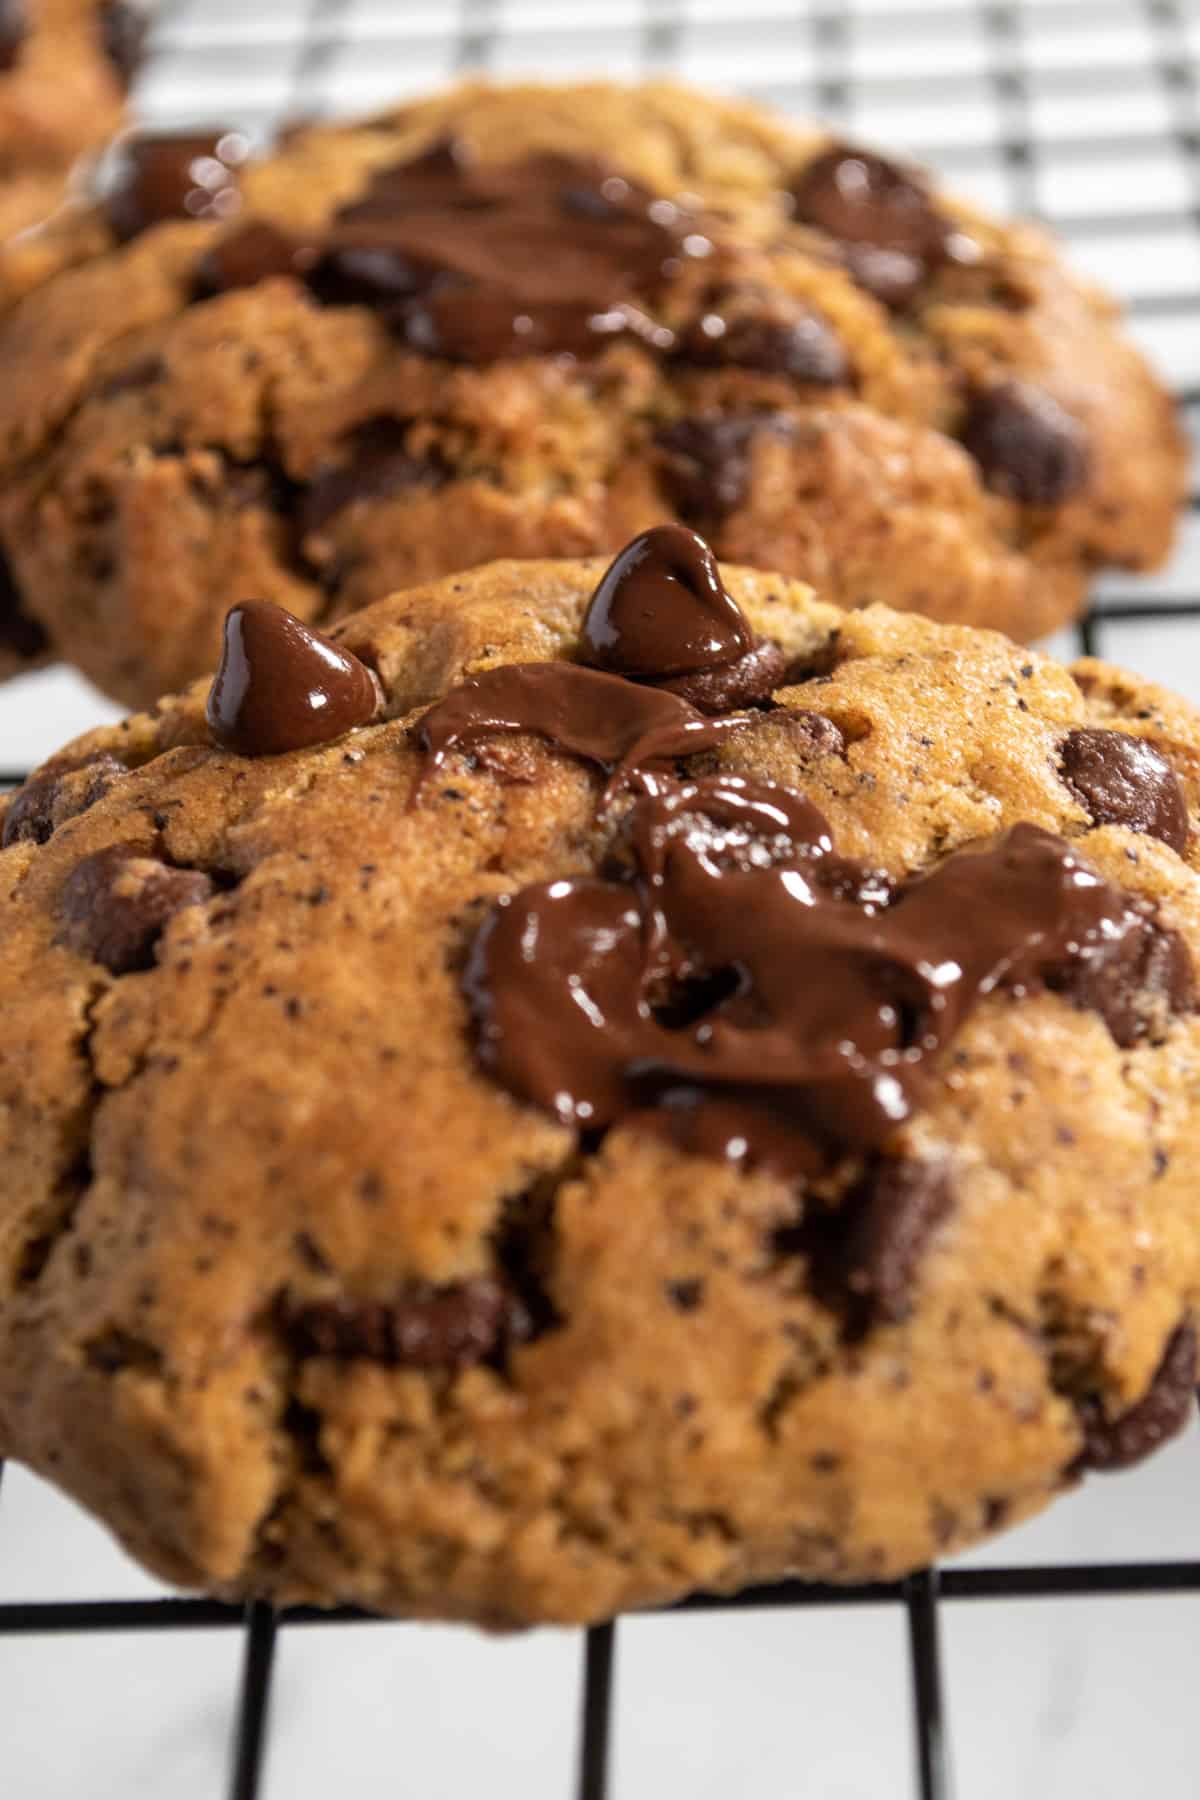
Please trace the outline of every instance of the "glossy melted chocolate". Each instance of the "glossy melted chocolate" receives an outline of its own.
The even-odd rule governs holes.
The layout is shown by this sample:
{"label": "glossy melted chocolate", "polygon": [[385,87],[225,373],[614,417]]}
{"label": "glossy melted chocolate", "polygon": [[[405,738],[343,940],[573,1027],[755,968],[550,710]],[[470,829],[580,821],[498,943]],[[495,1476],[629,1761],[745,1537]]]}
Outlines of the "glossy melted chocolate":
{"label": "glossy melted chocolate", "polygon": [[[758,645],[748,620],[724,586],[712,550],[695,533],[674,524],[642,533],[618,555],[595,590],[581,627],[581,653],[594,667],[549,662],[500,666],[463,682],[424,715],[418,740],[428,759],[426,774],[440,766],[452,749],[465,749],[498,733],[528,732],[601,767],[610,775],[609,792],[634,772],[714,747],[724,735],[745,722],[731,707],[764,698],[764,678],[783,671],[783,658],[776,646]],[[711,676],[724,704],[722,709],[693,704],[686,694],[648,684]]]}
{"label": "glossy melted chocolate", "polygon": [[[813,1171],[834,1150],[875,1148],[920,1105],[936,1055],[954,1038],[981,999],[1000,987],[1018,995],[1051,986],[1084,999],[1144,962],[1147,935],[1164,937],[1143,908],[1094,872],[1066,842],[1032,825],[1019,825],[979,851],[962,851],[891,893],[882,877],[835,854],[825,820],[802,795],[764,783],[720,775],[688,783],[652,780],[625,822],[630,865],[624,880],[572,879],[538,883],[499,903],[475,939],[464,978],[482,1063],[513,1091],[582,1129],[595,1130],[632,1117],[695,1151],[798,1175]],[[1168,998],[1177,1006],[1190,999],[1190,966],[1177,939]]]}
{"label": "glossy melted chocolate", "polygon": [[377,171],[363,197],[340,211],[324,238],[324,256],[310,280],[321,298],[376,305],[400,337],[425,352],[472,362],[555,351],[586,353],[613,336],[632,335],[669,350],[674,335],[651,320],[637,305],[653,299],[688,257],[708,255],[711,245],[679,209],[593,161],[543,153],[508,164],[476,163],[448,139],[414,160]]}

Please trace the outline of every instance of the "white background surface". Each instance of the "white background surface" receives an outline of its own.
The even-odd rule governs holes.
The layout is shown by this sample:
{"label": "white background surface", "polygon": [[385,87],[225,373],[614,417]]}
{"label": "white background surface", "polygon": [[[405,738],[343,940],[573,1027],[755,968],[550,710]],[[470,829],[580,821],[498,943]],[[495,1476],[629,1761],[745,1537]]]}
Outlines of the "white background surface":
{"label": "white background surface", "polygon": [[[959,190],[989,205],[1042,208],[1069,239],[1076,262],[1135,301],[1132,329],[1181,390],[1200,396],[1200,160],[1185,153],[1199,126],[1200,3],[1034,0],[1006,7],[951,0],[802,5],[790,0],[348,0],[187,0],[164,6],[159,51],[144,88],[145,109],[159,120],[238,119],[263,127],[282,112],[364,108],[425,87],[476,61],[500,73],[576,74],[674,68],[698,81],[754,92],[796,112],[847,118],[858,133],[932,156]],[[627,1621],[619,1633],[615,1794],[619,1799],[906,1800],[913,1794],[903,1613],[897,1607]],[[570,1791],[581,1645],[576,1634],[544,1633],[495,1644],[459,1630],[376,1625],[293,1629],[280,1640],[267,1800],[521,1795],[521,1800],[562,1800]],[[1200,1794],[1200,1596],[1178,1598],[947,1604],[941,1609],[953,1754],[961,1800],[1195,1800]],[[242,1648],[235,1631],[0,1640],[0,1793],[8,1800],[214,1800],[222,1791]],[[1097,1478],[1041,1519],[973,1555],[981,1563],[1200,1558],[1200,1427],[1156,1461],[1124,1477]],[[156,1591],[86,1518],[24,1472],[9,1467],[0,1488],[0,1600],[122,1598]],[[0,692],[0,768],[21,768],[113,710],[69,674],[51,670]],[[1101,651],[1200,698],[1200,620],[1103,625]],[[1109,581],[1101,600],[1200,596],[1200,515],[1193,507],[1176,564],[1151,582]],[[1023,161],[1019,141],[1028,130],[1054,145]]]}

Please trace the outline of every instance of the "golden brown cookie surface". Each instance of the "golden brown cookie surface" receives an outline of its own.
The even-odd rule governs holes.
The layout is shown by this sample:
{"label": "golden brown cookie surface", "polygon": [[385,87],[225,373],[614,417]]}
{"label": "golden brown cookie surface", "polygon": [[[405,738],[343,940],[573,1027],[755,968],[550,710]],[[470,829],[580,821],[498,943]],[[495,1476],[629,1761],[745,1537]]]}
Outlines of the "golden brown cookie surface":
{"label": "golden brown cookie surface", "polygon": [[[1079,1473],[1141,1455],[1187,1413],[1200,1291],[1200,1028],[1186,984],[1143,957],[1101,991],[1073,978],[986,993],[935,1058],[918,1108],[869,1152],[847,1143],[807,1176],[690,1154],[634,1116],[589,1133],[515,1097],[476,1057],[463,969],[496,902],[540,883],[626,881],[634,789],[597,811],[605,778],[584,759],[511,732],[429,760],[416,740],[428,706],[511,664],[561,670],[612,632],[587,606],[603,563],[498,565],[387,599],[341,627],[336,654],[289,634],[291,715],[260,685],[275,628],[239,629],[213,716],[222,731],[296,730],[322,683],[339,726],[371,711],[354,656],[377,673],[383,710],[331,742],[284,755],[239,755],[211,743],[204,688],[71,746],[5,808],[0,866],[0,1448],[61,1481],[170,1581],[494,1622],[576,1620],[789,1571],[847,1581],[906,1570],[1040,1506]],[[1065,670],[994,636],[874,609],[844,617],[780,579],[726,568],[725,581],[757,637],[781,646],[786,685],[660,779],[781,784],[825,817],[837,854],[877,870],[883,926],[914,877],[992,847],[1015,826],[1050,833],[1190,962],[1200,951],[1194,818],[1200,797],[1200,726],[1191,707],[1098,663]]]}
{"label": "golden brown cookie surface", "polygon": [[[672,515],[701,528],[724,556],[809,580],[835,604],[889,604],[1035,637],[1074,614],[1097,567],[1153,564],[1167,551],[1183,485],[1182,441],[1165,394],[1116,326],[1108,301],[1071,276],[1035,230],[995,224],[947,200],[902,166],[792,130],[758,111],[663,84],[554,89],[469,85],[357,127],[305,131],[258,165],[220,143],[144,147],[104,209],[42,244],[45,258],[88,256],[19,305],[1,340],[0,467],[6,486],[0,529],[29,610],[71,658],[111,693],[138,704],[212,666],[223,609],[243,593],[274,599],[307,619],[333,620],[385,591],[496,557],[595,554]],[[97,258],[97,230],[125,246]]]}

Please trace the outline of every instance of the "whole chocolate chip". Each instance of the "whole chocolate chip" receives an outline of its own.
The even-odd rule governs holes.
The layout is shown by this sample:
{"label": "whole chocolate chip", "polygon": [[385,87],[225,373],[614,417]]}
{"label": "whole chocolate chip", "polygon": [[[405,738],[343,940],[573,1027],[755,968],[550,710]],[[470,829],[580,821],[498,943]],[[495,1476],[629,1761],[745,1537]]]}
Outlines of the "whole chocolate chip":
{"label": "whole chocolate chip", "polygon": [[240,208],[239,174],[250,153],[246,138],[227,128],[204,132],[147,134],[131,138],[119,148],[112,183],[101,199],[109,225],[119,240],[125,243],[155,224],[174,219],[230,219]]}
{"label": "whole chocolate chip", "polygon": [[197,299],[209,298],[228,291],[253,286],[270,277],[304,278],[316,264],[321,252],[316,244],[287,233],[266,221],[254,220],[246,223],[208,248],[197,262],[194,289]]}
{"label": "whole chocolate chip", "polygon": [[871,151],[845,144],[835,144],[806,165],[792,187],[795,216],[846,244],[865,244],[922,258],[940,254],[947,226],[936,210],[924,178],[918,171],[900,166]]}
{"label": "whole chocolate chip", "polygon": [[23,610],[22,598],[10,565],[4,554],[0,550],[0,648],[22,659],[32,660],[47,648],[46,634],[40,623]]}
{"label": "whole chocolate chip", "polygon": [[714,296],[712,302],[683,338],[679,353],[682,360],[703,366],[734,367],[761,373],[785,375],[812,385],[835,386],[848,382],[851,371],[844,348],[830,325],[816,313],[798,304],[787,306],[778,301],[772,303],[757,294],[735,290]]}
{"label": "whole chocolate chip", "polygon": [[1193,965],[1186,942],[1178,932],[1164,928],[1147,916],[1125,931],[1102,960],[1074,957],[1061,967],[1047,971],[1045,985],[1083,1009],[1098,1012],[1118,1046],[1126,1049],[1145,1039],[1160,1039],[1170,1019],[1195,1009],[1196,999]]}
{"label": "whole chocolate chip", "polygon": [[25,0],[0,0],[0,72],[6,72],[14,68],[29,28]]}
{"label": "whole chocolate chip", "polygon": [[733,663],[659,681],[656,685],[683,698],[702,713],[715,715],[759,704],[767,700],[782,683],[788,659],[779,645],[769,640],[763,640]]}
{"label": "whole chocolate chip", "polygon": [[86,811],[108,792],[113,783],[127,772],[125,765],[105,752],[83,764],[65,764],[30,780],[16,794],[5,817],[0,848],[19,842],[45,843],[63,822]]}
{"label": "whole chocolate chip", "polygon": [[296,520],[301,537],[320,533],[333,517],[355,502],[385,500],[414,488],[436,488],[446,480],[445,466],[432,455],[415,455],[408,449],[409,421],[383,417],[366,421],[345,438],[346,458],[316,473],[297,509]]}
{"label": "whole chocolate chip", "polygon": [[1144,739],[1114,730],[1082,727],[1070,731],[1061,747],[1059,767],[1063,779],[1097,826],[1115,825],[1154,836],[1181,854],[1186,848],[1189,832],[1189,817],[1183,786],[1174,768],[1156,747]]}
{"label": "whole chocolate chip", "polygon": [[953,1203],[953,1187],[945,1165],[909,1159],[878,1160],[842,1202],[850,1227],[843,1254],[843,1279],[856,1304],[865,1309],[869,1319],[896,1323],[909,1315],[918,1266],[932,1234],[948,1215]]}
{"label": "whole chocolate chip", "polygon": [[964,446],[979,465],[986,487],[1024,505],[1049,507],[1063,503],[1085,487],[1091,467],[1084,427],[1042,389],[1030,383],[1014,380],[974,391],[969,401],[961,435]]}
{"label": "whole chocolate chip", "polygon": [[[846,748],[846,737],[834,721],[824,715],[808,710],[789,710],[786,715],[792,735],[797,739],[801,754],[842,755]],[[785,679],[792,673],[785,670]]]}
{"label": "whole chocolate chip", "polygon": [[150,22],[147,6],[134,4],[127,0],[107,0],[101,8],[99,23],[102,47],[124,87],[131,85],[142,64]]}
{"label": "whole chocolate chip", "polygon": [[521,1342],[530,1335],[530,1322],[520,1301],[507,1285],[491,1277],[477,1277],[443,1286],[414,1282],[405,1286],[395,1298],[385,1302],[324,1301],[285,1306],[285,1324],[299,1355],[372,1360],[381,1364],[429,1369],[461,1369],[478,1363],[512,1343]]}
{"label": "whole chocolate chip", "polygon": [[660,453],[663,483],[675,507],[687,519],[720,521],[738,508],[746,498],[753,444],[764,431],[786,438],[795,429],[786,414],[762,413],[738,417],[700,416],[681,420],[659,433],[655,442]]}
{"label": "whole chocolate chip", "polygon": [[623,675],[654,678],[728,667],[751,652],[755,640],[748,620],[725,587],[711,549],[697,534],[680,525],[666,525],[644,532],[630,542],[611,563],[592,596],[581,627],[581,656],[592,666]]}
{"label": "whole chocolate chip", "polygon": [[1194,1410],[1197,1381],[1199,1377],[1196,1331],[1186,1323],[1173,1333],[1145,1396],[1115,1420],[1106,1416],[1098,1399],[1088,1397],[1077,1406],[1084,1437],[1084,1447],[1075,1464],[1075,1470],[1111,1471],[1125,1469],[1142,1461],[1185,1427]]}
{"label": "whole chocolate chip", "polygon": [[64,884],[60,901],[63,940],[68,947],[119,976],[153,967],[155,946],[168,920],[181,909],[205,903],[213,894],[213,882],[202,872],[171,868],[136,845],[121,844],[96,852],[77,864]]}
{"label": "whole chocolate chip", "polygon": [[207,720],[214,739],[226,748],[247,756],[281,754],[334,740],[373,718],[381,701],[375,676],[359,659],[289,613],[269,602],[248,602],[234,607],[226,617],[221,661],[208,698]]}

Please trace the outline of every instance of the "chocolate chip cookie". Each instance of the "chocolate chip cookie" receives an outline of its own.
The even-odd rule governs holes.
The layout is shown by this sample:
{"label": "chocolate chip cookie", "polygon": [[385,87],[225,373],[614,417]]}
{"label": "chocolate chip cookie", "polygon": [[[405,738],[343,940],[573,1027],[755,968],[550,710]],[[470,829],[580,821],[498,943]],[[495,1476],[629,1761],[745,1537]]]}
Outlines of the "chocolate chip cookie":
{"label": "chocolate chip cookie", "polygon": [[[149,20],[149,7],[125,0],[0,0],[0,307],[57,265],[56,253],[38,245],[28,230],[49,217],[63,202],[69,172],[78,154],[102,142],[120,123],[128,85],[136,72]],[[21,607],[11,572],[0,555],[0,679],[45,661],[47,642],[44,627]],[[85,208],[66,230],[81,257],[85,244],[105,247]]]}
{"label": "chocolate chip cookie", "polygon": [[27,612],[101,687],[136,704],[211,667],[229,594],[258,594],[312,623],[331,623],[388,590],[504,555],[572,556],[613,549],[632,533],[677,518],[703,530],[723,556],[811,580],[829,601],[852,607],[875,601],[1035,637],[1075,613],[1097,567],[1152,564],[1167,551],[1185,477],[1182,441],[1167,396],[1117,326],[1110,303],[1068,273],[1040,233],[990,221],[939,194],[921,173],[854,146],[796,131],[754,109],[669,86],[489,87],[474,83],[359,126],[301,131],[257,164],[235,132],[131,143],[96,212],[68,222],[55,243],[84,231],[88,258],[19,305],[0,338],[0,534]]}
{"label": "chocolate chip cookie", "polygon": [[783,578],[718,565],[692,533],[664,526],[603,561],[498,563],[385,599],[324,636],[266,601],[233,608],[217,680],[66,748],[6,804],[0,860],[0,1448],[62,1483],[169,1582],[215,1590],[507,1625],[585,1619],[790,1573],[850,1582],[906,1571],[1032,1512],[1094,1470],[1125,1467],[1182,1427],[1194,1408],[1200,1304],[1199,719],[1182,701],[1094,661],[1066,670],[997,636],[875,607],[844,615]]}
{"label": "chocolate chip cookie", "polygon": [[102,142],[121,122],[126,93],[140,62],[152,8],[135,0],[0,0],[0,243],[46,217],[61,202],[66,172],[78,154]]}

